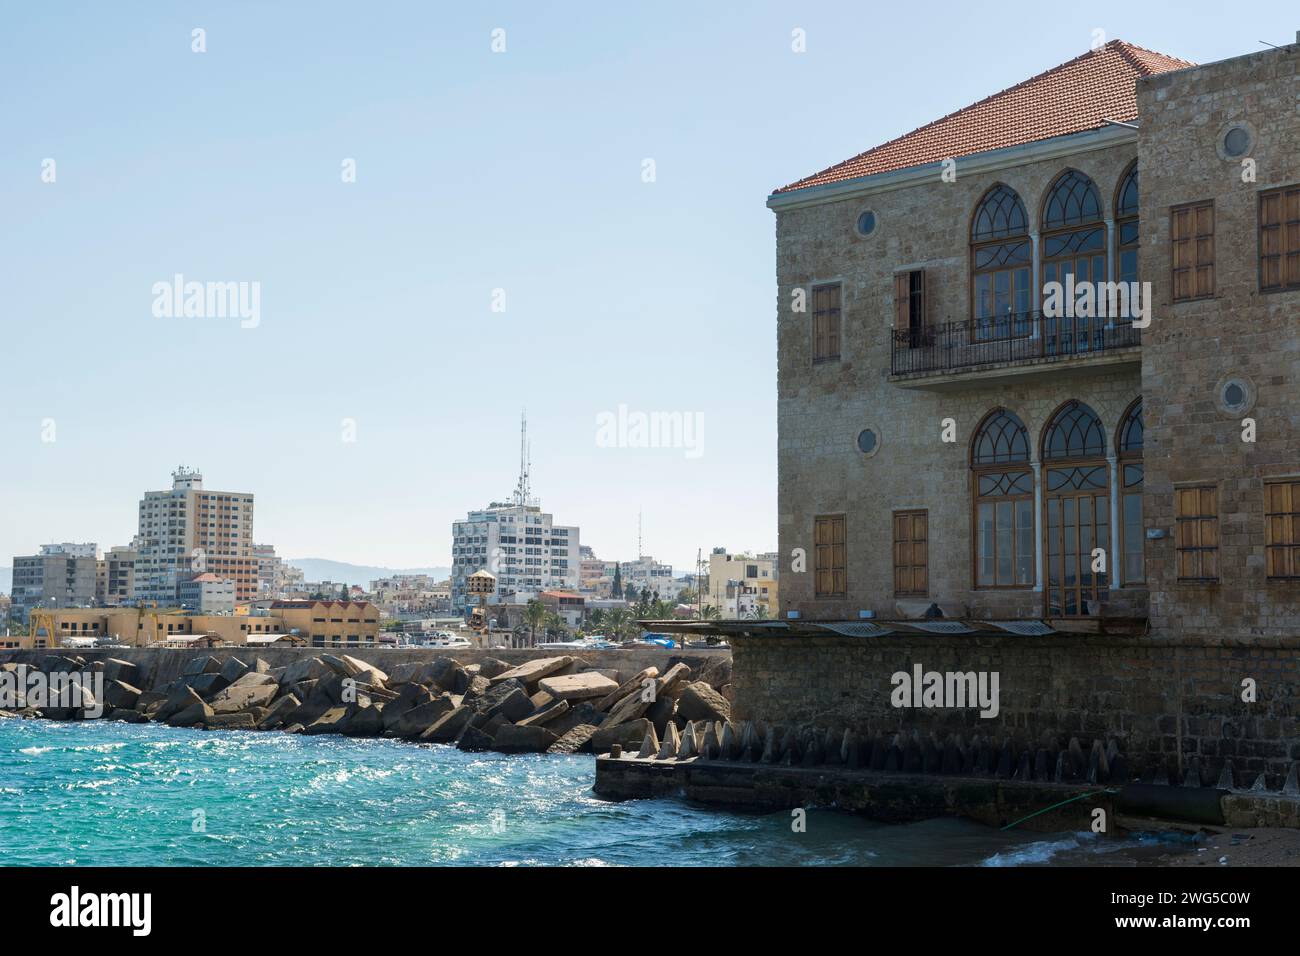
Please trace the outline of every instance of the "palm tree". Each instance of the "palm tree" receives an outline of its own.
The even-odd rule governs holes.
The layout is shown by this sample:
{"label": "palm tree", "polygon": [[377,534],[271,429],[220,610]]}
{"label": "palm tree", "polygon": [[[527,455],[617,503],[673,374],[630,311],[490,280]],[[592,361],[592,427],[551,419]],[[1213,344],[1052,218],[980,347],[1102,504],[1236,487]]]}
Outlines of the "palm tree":
{"label": "palm tree", "polygon": [[567,630],[565,622],[557,612],[549,611],[545,616],[544,623],[546,631],[548,635],[554,635],[563,636]]}
{"label": "palm tree", "polygon": [[529,626],[531,643],[536,644],[535,640],[537,627],[543,623],[548,613],[546,607],[538,599],[530,599],[524,609],[524,621]]}
{"label": "palm tree", "polygon": [[633,626],[633,616],[627,609],[617,608],[609,611],[605,617],[606,630],[612,640],[622,640]]}
{"label": "palm tree", "polygon": [[755,605],[748,615],[749,619],[756,620],[766,620],[769,616],[768,607],[764,604],[760,603]]}
{"label": "palm tree", "polygon": [[717,620],[721,619],[721,611],[717,606],[711,605],[706,605],[702,608],[701,617],[704,620]]}

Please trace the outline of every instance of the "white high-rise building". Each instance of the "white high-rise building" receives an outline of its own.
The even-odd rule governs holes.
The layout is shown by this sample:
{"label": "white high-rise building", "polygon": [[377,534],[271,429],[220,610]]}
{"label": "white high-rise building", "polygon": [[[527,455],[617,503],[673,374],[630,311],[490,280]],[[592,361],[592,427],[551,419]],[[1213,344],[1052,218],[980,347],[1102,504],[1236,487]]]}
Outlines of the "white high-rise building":
{"label": "white high-rise building", "polygon": [[466,579],[476,571],[486,570],[496,576],[498,591],[487,600],[491,604],[523,604],[546,590],[576,590],[580,582],[581,559],[578,527],[556,525],[552,514],[542,512],[539,500],[530,496],[526,424],[521,423],[521,460],[519,481],[511,502],[493,502],[486,509],[469,512],[466,518],[453,523],[451,594],[453,608],[460,612],[466,605]]}
{"label": "white high-rise building", "polygon": [[451,589],[453,606],[459,610],[465,606],[465,579],[475,571],[486,569],[497,577],[497,591],[487,603],[522,604],[545,590],[577,590],[580,580],[579,527],[555,525],[553,515],[542,512],[539,504],[532,502],[526,504],[494,503],[484,510],[469,512],[465,520],[453,522],[453,533]]}

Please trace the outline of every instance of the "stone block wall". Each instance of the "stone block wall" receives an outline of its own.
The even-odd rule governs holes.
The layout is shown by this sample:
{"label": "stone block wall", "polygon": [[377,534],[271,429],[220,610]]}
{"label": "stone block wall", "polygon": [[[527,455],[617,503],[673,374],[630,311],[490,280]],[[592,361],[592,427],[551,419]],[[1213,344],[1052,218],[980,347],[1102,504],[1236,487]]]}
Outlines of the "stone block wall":
{"label": "stone block wall", "polygon": [[[1248,786],[1263,772],[1271,789],[1281,788],[1292,761],[1300,760],[1300,639],[1191,639],[1125,638],[1066,635],[1039,638],[966,636],[856,638],[828,637],[749,637],[733,639],[735,717],[793,726],[851,727],[863,735],[877,736],[915,730],[944,739],[950,734],[1012,737],[1032,746],[1048,733],[1060,748],[1077,736],[1086,754],[1093,740],[1115,741],[1133,774],[1150,775],[1165,769],[1175,783],[1195,766],[1207,783],[1215,781],[1227,757],[1232,760],[1240,785]],[[976,710],[893,708],[890,699],[894,672],[911,672],[915,664],[934,672],[998,672],[999,712],[995,718],[981,718]],[[1242,702],[1243,679],[1255,680],[1256,703]]]}
{"label": "stone block wall", "polygon": [[[1300,44],[1145,79],[1138,85],[1143,279],[1152,280],[1156,295],[1151,328],[1144,333],[1142,383],[1146,429],[1146,521],[1167,536],[1147,543],[1152,628],[1178,634],[1300,635],[1300,581],[1269,581],[1265,566],[1264,483],[1269,477],[1300,476],[1300,290],[1261,293],[1259,277],[1259,192],[1300,182]],[[1214,201],[1215,296],[1176,304],[1172,301],[1170,208],[1206,199]],[[1174,497],[1176,488],[1195,483],[1214,487],[1219,508],[1219,582],[1212,584],[1179,582],[1176,563]],[[1246,408],[1225,407],[1220,398],[1224,382],[1232,376],[1244,382],[1250,399]],[[1230,157],[1223,148],[1223,136],[1235,124],[1249,131],[1251,143],[1244,157]],[[1256,421],[1256,442],[1243,442],[1243,418]]]}
{"label": "stone block wall", "polygon": [[[777,210],[778,335],[778,485],[782,607],[812,619],[857,618],[859,609],[869,609],[884,617],[900,616],[893,589],[892,514],[894,510],[928,509],[930,542],[929,597],[955,614],[983,618],[1043,616],[1043,592],[1030,589],[991,590],[973,588],[970,446],[974,431],[989,410],[1004,406],[1026,424],[1035,459],[1041,433],[1051,414],[1070,398],[1086,402],[1101,416],[1111,453],[1122,414],[1140,392],[1139,355],[1104,355],[1070,367],[1040,366],[1033,375],[971,377],[942,391],[904,387],[889,380],[893,325],[893,274],[904,269],[926,270],[928,323],[946,323],[970,319],[970,223],[981,197],[1001,182],[1018,191],[1034,232],[1046,194],[1057,175],[1074,167],[1095,180],[1107,218],[1113,217],[1117,186],[1136,154],[1135,144],[1118,136],[1047,159],[1013,159],[1003,168],[967,173],[958,160],[956,181],[944,182],[936,168],[932,179],[900,188],[873,190],[861,196]],[[811,558],[816,515],[845,513],[848,545],[848,595],[842,600],[815,597]],[[811,315],[791,309],[793,291],[833,280],[842,283],[841,360],[813,365]],[[1146,610],[1146,589],[1134,586],[1110,593],[1113,613],[1143,616]],[[864,208],[876,212],[877,231],[863,239],[853,226]],[[879,449],[869,457],[857,450],[856,437],[866,427],[878,435]],[[796,571],[790,556],[797,547],[809,554],[807,573]],[[956,442],[942,442],[942,422],[949,417],[956,422]]]}

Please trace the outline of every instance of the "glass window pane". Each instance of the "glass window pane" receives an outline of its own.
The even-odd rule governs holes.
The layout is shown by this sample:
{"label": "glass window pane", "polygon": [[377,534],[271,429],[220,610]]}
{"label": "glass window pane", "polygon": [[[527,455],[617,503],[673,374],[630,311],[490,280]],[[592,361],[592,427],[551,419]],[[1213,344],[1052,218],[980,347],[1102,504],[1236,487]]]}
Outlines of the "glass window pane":
{"label": "glass window pane", "polygon": [[993,506],[989,503],[980,503],[978,511],[978,584],[983,585],[993,585],[993,549],[994,545],[993,524]]}
{"label": "glass window pane", "polygon": [[1016,501],[1016,583],[1022,585],[1030,585],[1034,583],[1035,572],[1034,565],[1035,556],[1034,541],[1033,504],[1032,500]]}

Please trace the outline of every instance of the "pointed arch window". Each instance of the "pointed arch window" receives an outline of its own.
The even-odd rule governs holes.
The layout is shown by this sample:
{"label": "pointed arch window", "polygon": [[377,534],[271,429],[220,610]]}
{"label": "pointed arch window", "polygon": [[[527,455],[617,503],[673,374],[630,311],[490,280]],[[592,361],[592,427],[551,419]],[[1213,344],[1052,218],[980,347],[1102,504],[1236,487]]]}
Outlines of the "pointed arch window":
{"label": "pointed arch window", "polygon": [[1127,283],[1137,282],[1139,238],[1139,198],[1137,165],[1135,161],[1127,170],[1121,180],[1117,191],[1115,220],[1116,228],[1117,280]]}
{"label": "pointed arch window", "polygon": [[1018,417],[1005,409],[996,409],[987,415],[976,430],[971,449],[975,584],[978,588],[1027,588],[1034,584],[1034,481],[1030,466],[1030,448],[1026,428]]}
{"label": "pointed arch window", "polygon": [[1044,460],[1061,460],[1091,458],[1103,458],[1105,454],[1105,435],[1099,419],[1090,407],[1077,401],[1071,401],[1057,411],[1045,430],[1042,449]]}
{"label": "pointed arch window", "polygon": [[1097,414],[1084,403],[1070,401],[1057,410],[1044,430],[1042,444],[1045,523],[1046,612],[1050,618],[1099,615],[1107,602],[1111,563],[1109,466],[1105,459],[1105,433]]}
{"label": "pointed arch window", "polygon": [[1143,505],[1144,468],[1143,461],[1144,428],[1142,414],[1142,400],[1139,396],[1129,407],[1122,418],[1117,434],[1116,446],[1119,458],[1120,502],[1120,524],[1121,584],[1134,585],[1145,583]]}
{"label": "pointed arch window", "polygon": [[1032,246],[1028,234],[1028,220],[1020,196],[1006,185],[998,184],[986,193],[976,208],[971,227],[972,318],[975,339],[989,340],[1029,334],[1032,305]]}
{"label": "pointed arch window", "polygon": [[[1059,285],[1067,299],[1071,297],[1070,291],[1083,283],[1103,282],[1107,280],[1107,242],[1100,195],[1092,179],[1072,168],[1061,174],[1049,189],[1042,213],[1042,261],[1044,290],[1053,282]],[[1100,349],[1104,343],[1104,320],[1096,317],[1044,317],[1045,348],[1051,355]]]}

